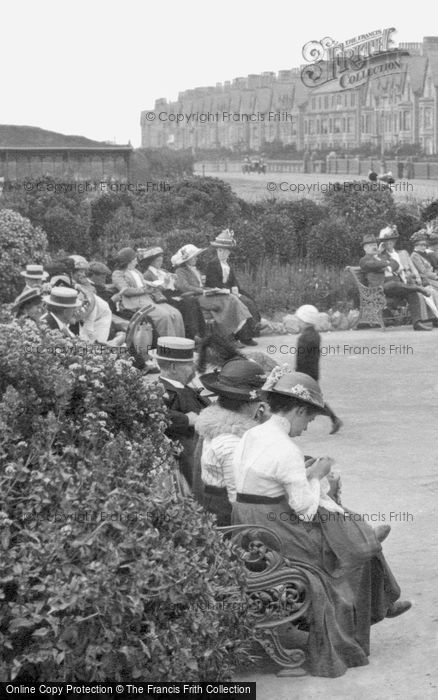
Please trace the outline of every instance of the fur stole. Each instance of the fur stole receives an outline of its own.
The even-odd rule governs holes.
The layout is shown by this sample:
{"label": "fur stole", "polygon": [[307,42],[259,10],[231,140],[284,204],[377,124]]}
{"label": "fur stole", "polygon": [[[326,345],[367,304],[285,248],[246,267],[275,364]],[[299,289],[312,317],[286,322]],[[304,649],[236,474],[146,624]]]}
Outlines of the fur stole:
{"label": "fur stole", "polygon": [[194,426],[197,433],[202,437],[210,440],[221,435],[228,434],[236,435],[240,437],[248,430],[258,424],[255,420],[247,416],[221,407],[214,404],[202,410],[197,419]]}

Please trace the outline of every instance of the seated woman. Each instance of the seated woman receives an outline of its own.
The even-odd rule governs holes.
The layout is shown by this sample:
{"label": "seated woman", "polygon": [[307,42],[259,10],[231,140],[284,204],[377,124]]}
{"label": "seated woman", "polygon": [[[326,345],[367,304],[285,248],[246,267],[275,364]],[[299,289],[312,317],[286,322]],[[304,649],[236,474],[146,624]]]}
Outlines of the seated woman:
{"label": "seated woman", "polygon": [[147,306],[147,313],[155,327],[159,336],[185,337],[185,331],[182,316],[178,310],[166,303],[154,303],[151,294],[155,287],[146,281],[141,273],[135,269],[137,265],[137,253],[131,248],[127,247],[120,250],[116,257],[116,263],[117,267],[112,274],[113,283],[122,294],[121,308],[136,311]]}
{"label": "seated woman", "polygon": [[244,345],[257,345],[251,338],[257,334],[257,327],[261,320],[261,317],[254,300],[249,294],[241,289],[233,269],[228,261],[231,251],[236,247],[236,243],[233,231],[226,229],[220,233],[210,245],[217,250],[217,258],[208,263],[206,273],[206,286],[211,287],[226,288],[230,289],[232,293],[237,295],[241,302],[247,307],[251,314],[251,318],[246,323],[236,336]]}
{"label": "seated woman", "polygon": [[231,525],[231,512],[236,496],[233,467],[233,454],[241,436],[248,430],[253,427],[263,418],[264,408],[261,403],[260,390],[266,378],[260,365],[244,358],[236,358],[227,362],[220,371],[202,375],[201,380],[204,386],[218,396],[218,402],[202,410],[195,423],[195,430],[203,440],[201,459],[201,474],[203,489],[202,503],[207,511],[216,515],[218,527]]}
{"label": "seated woman", "polygon": [[311,588],[313,611],[308,620],[309,630],[307,649],[310,674],[333,677],[341,675],[350,667],[368,664],[370,625],[387,617],[396,617],[411,608],[409,601],[398,601],[400,589],[382,554],[381,542],[389,533],[389,526],[380,526],[374,530],[359,516],[335,503],[328,495],[327,475],[333,462],[328,458],[317,459],[306,471],[303,454],[291,439],[301,434],[316,415],[324,412],[324,400],[317,382],[305,374],[291,371],[289,367],[278,367],[272,372],[263,388],[272,414],[268,421],[249,430],[241,439],[234,454],[234,469],[237,494],[232,513],[233,524],[264,525],[275,531],[282,541],[285,556],[298,562]]}
{"label": "seated woman", "polygon": [[43,304],[41,291],[36,288],[25,288],[22,292],[16,299],[11,309],[17,318],[26,319],[31,319],[37,326],[44,312],[44,308]]}
{"label": "seated woman", "polygon": [[202,277],[196,265],[196,258],[206,249],[200,249],[193,245],[189,244],[179,249],[171,260],[173,266],[176,270],[176,289],[182,293],[190,293],[198,297],[201,308],[210,312],[213,318],[217,331],[225,336],[235,336],[243,327],[251,315],[246,306],[234,295],[227,293],[211,293],[203,288]]}
{"label": "seated woman", "polygon": [[203,337],[205,333],[205,320],[197,298],[190,296],[178,296],[175,287],[175,275],[168,272],[162,269],[163,259],[163,249],[158,246],[149,248],[138,250],[139,268],[143,275],[145,280],[156,283],[155,291],[152,292],[152,298],[157,303],[165,301],[179,310],[183,318],[185,329],[186,337],[192,339],[199,337]]}
{"label": "seated woman", "polygon": [[436,305],[438,305],[438,272],[435,272],[433,267],[426,254],[429,240],[428,232],[424,229],[414,233],[410,239],[414,246],[414,249],[410,257],[421,279],[421,284],[431,293]]}

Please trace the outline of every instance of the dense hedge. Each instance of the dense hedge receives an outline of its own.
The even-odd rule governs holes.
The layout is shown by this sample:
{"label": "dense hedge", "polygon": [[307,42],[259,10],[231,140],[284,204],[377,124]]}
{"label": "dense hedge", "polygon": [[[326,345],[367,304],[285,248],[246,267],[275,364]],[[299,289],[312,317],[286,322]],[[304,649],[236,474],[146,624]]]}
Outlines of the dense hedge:
{"label": "dense hedge", "polygon": [[247,632],[239,585],[244,580],[240,566],[235,563],[229,549],[212,527],[213,521],[193,501],[177,496],[172,485],[175,465],[170,441],[164,435],[167,420],[159,383],[148,384],[126,358],[111,354],[93,354],[82,345],[50,334],[43,338],[29,320],[0,325],[0,558],[0,680],[96,681],[147,678],[151,680],[217,680],[229,677],[232,664],[243,657]]}
{"label": "dense hedge", "polygon": [[[329,189],[319,203],[305,198],[293,201],[269,199],[255,202],[246,202],[235,195],[229,185],[217,178],[190,177],[173,181],[169,191],[87,193],[69,192],[57,195],[29,187],[29,192],[6,188],[0,207],[15,209],[28,218],[34,226],[41,226],[47,234],[49,251],[55,253],[61,248],[68,253],[77,253],[105,260],[111,265],[115,252],[124,245],[142,246],[160,243],[165,250],[165,265],[170,266],[170,257],[182,245],[189,242],[204,247],[224,228],[233,228],[239,247],[233,252],[233,260],[240,267],[245,266],[255,277],[266,262],[279,265],[303,263],[307,266],[325,265],[341,269],[346,263],[355,264],[362,254],[361,237],[370,233],[377,235],[381,228],[391,223],[398,225],[401,246],[410,249],[409,236],[422,226],[422,221],[435,218],[438,205],[435,201],[424,212],[418,204],[396,204],[390,189],[369,190],[366,183],[343,183]],[[204,267],[213,251],[200,258],[200,266]],[[55,186],[52,180],[46,179],[45,184]]]}

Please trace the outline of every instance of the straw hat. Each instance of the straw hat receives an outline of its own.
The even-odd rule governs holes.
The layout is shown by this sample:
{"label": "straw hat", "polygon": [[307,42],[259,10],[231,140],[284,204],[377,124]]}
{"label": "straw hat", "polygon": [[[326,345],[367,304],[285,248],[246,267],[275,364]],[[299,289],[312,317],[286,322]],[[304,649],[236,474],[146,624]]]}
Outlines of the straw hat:
{"label": "straw hat", "polygon": [[56,286],[51,291],[50,296],[44,296],[43,301],[47,304],[64,308],[77,308],[81,306],[81,303],[78,299],[78,294],[77,290],[71,288]]}
{"label": "straw hat", "polygon": [[378,238],[379,242],[390,240],[394,240],[398,238],[399,236],[395,226],[388,226],[380,230],[379,236]]}
{"label": "straw hat", "polygon": [[144,248],[139,248],[137,251],[137,255],[139,260],[150,259],[160,256],[164,253],[163,249],[159,246]]}
{"label": "straw hat", "polygon": [[188,244],[181,247],[175,254],[171,259],[172,266],[175,267],[184,264],[196,256],[197,256],[206,250],[205,248],[202,249],[192,244]]}
{"label": "straw hat", "polygon": [[42,280],[46,278],[47,276],[42,265],[36,264],[27,264],[25,270],[19,273],[20,275],[26,278],[37,280],[37,279]]}
{"label": "straw hat", "polygon": [[282,367],[277,367],[273,369],[262,389],[262,391],[269,393],[278,394],[295,398],[311,406],[319,412],[325,413],[325,406],[322,393],[318,383],[308,375],[303,373],[293,371],[287,364]]}
{"label": "straw hat", "polygon": [[195,344],[194,340],[185,338],[169,336],[163,336],[157,339],[157,349],[152,351],[151,353],[156,360],[164,360],[174,362],[190,362],[194,360],[194,356]]}
{"label": "straw hat", "polygon": [[88,270],[90,266],[88,261],[83,256],[77,255],[70,255],[69,258],[73,261],[75,270]]}
{"label": "straw hat", "polygon": [[237,244],[234,237],[234,232],[231,230],[225,229],[215,238],[216,239],[209,244],[212,246],[218,248],[228,248],[230,249],[236,247]]}

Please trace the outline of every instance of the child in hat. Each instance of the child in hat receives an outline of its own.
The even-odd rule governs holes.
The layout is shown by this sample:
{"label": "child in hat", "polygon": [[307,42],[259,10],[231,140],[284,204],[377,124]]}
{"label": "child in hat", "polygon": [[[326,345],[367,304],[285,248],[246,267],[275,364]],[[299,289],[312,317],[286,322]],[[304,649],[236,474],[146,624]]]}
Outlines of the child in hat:
{"label": "child in hat", "polygon": [[[302,329],[298,339],[297,348],[296,371],[306,374],[318,382],[319,378],[320,340],[320,335],[315,326],[318,323],[319,313],[316,307],[312,305],[303,305],[297,310],[295,314],[299,321]],[[332,428],[329,434],[333,434],[339,431],[343,423],[326,403],[325,409],[332,422]]]}

